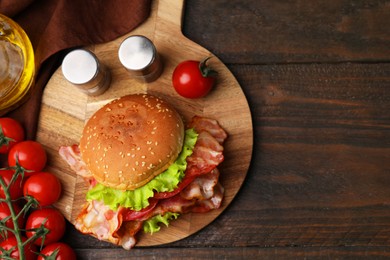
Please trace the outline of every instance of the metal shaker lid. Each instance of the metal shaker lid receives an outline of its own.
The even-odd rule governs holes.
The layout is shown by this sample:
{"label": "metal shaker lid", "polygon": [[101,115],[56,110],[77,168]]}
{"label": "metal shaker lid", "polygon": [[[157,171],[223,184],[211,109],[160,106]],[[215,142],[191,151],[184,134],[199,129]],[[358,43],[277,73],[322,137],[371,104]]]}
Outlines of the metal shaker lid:
{"label": "metal shaker lid", "polygon": [[123,66],[129,70],[133,70],[136,71],[141,70],[147,67],[154,61],[156,54],[156,50],[154,45],[149,39],[144,36],[138,35],[134,35],[136,36],[131,36],[125,39],[121,44],[119,48],[118,53],[119,59]]}
{"label": "metal shaker lid", "polygon": [[99,64],[97,59],[94,54],[87,50],[81,49],[77,49],[79,50],[74,50],[67,54],[64,59],[62,63],[62,71],[65,78],[72,83],[77,84],[83,84],[87,83],[93,79],[97,75],[99,68]]}

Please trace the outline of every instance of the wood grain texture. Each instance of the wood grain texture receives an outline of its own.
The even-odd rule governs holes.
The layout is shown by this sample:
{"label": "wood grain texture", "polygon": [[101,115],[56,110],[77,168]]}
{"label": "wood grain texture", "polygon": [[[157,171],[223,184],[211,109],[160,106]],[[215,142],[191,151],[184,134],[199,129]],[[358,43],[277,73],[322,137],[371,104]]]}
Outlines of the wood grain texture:
{"label": "wood grain texture", "polygon": [[389,93],[390,79],[389,1],[376,0],[372,1],[334,0],[323,1],[221,0],[186,1],[183,22],[183,32],[186,37],[209,50],[224,62],[239,82],[246,96],[252,112],[254,136],[254,146],[252,162],[243,186],[228,208],[212,223],[187,239],[156,247],[140,248],[127,252],[79,234],[70,226],[65,238],[76,250],[81,259],[92,259],[133,258],[208,259],[388,259],[390,255],[390,147],[390,97]]}
{"label": "wood grain texture", "polygon": [[83,259],[95,259],[98,254],[100,259],[112,260],[114,255],[118,259],[161,259],[218,259],[263,259],[267,260],[282,259],[306,259],[310,258],[323,259],[360,259],[362,255],[369,255],[376,259],[387,259],[390,255],[385,247],[380,247],[369,249],[358,247],[332,248],[323,247],[319,249],[317,248],[299,248],[295,247],[275,248],[262,248],[240,247],[233,247],[229,248],[209,248],[206,250],[198,248],[150,248],[146,250],[138,249],[134,249],[129,257],[128,252],[109,249],[99,249],[94,251],[85,249],[79,251],[79,256]]}
{"label": "wood grain texture", "polygon": [[235,63],[252,64],[287,63],[336,62],[356,61],[373,62],[389,61],[390,55],[389,42],[390,28],[387,23],[390,19],[390,6],[388,1],[377,0],[371,1],[360,1],[342,0],[302,2],[298,0],[273,2],[268,0],[233,0],[229,1],[221,0],[216,0],[211,4],[206,0],[188,1],[185,11],[184,24],[184,34],[196,42],[208,49],[219,57],[227,64]]}
{"label": "wood grain texture", "polygon": [[[136,246],[145,246],[158,245],[175,241],[186,237],[198,231],[210,223],[228,206],[235,196],[243,183],[249,166],[252,153],[253,139],[252,124],[250,110],[244,94],[235,78],[223,63],[215,57],[209,64],[218,72],[217,85],[207,97],[199,99],[186,99],[179,96],[174,90],[171,83],[172,72],[178,63],[184,60],[191,59],[200,60],[212,54],[202,47],[184,37],[181,32],[181,19],[183,8],[183,1],[154,1],[152,14],[147,21],[131,33],[109,43],[90,47],[103,64],[107,66],[112,73],[112,82],[110,88],[102,95],[95,97],[89,97],[81,93],[77,89],[64,79],[60,68],[56,71],[46,87],[43,96],[41,114],[39,122],[37,138],[47,149],[50,158],[47,169],[59,176],[63,183],[64,191],[62,198],[56,205],[70,222],[74,223],[84,204],[87,187],[82,178],[76,175],[59,156],[58,149],[61,145],[69,145],[78,144],[84,124],[96,110],[113,99],[132,93],[148,93],[163,98],[174,106],[184,118],[187,123],[195,115],[215,118],[227,132],[229,136],[224,145],[225,149],[224,154],[225,160],[219,168],[221,172],[221,183],[225,189],[225,195],[221,208],[205,214],[186,214],[181,216],[178,221],[173,221],[168,228],[164,228],[159,232],[152,235],[141,233],[138,237],[139,241]],[[159,53],[163,57],[164,71],[160,78],[154,82],[148,84],[134,80],[120,63],[117,54],[119,45],[125,37],[136,34],[145,35],[154,42]]]}

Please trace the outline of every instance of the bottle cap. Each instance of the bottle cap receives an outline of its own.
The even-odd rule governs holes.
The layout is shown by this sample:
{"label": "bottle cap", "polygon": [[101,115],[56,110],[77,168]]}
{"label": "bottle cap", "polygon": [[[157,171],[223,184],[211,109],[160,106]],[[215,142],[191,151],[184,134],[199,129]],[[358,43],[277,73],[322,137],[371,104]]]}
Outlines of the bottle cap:
{"label": "bottle cap", "polygon": [[64,59],[62,63],[62,71],[65,78],[70,82],[74,84],[86,84],[92,80],[96,77],[99,70],[99,63],[97,59],[94,54],[87,50],[81,49],[77,49],[79,50],[74,50],[67,54]]}
{"label": "bottle cap", "polygon": [[159,56],[155,47],[153,43],[147,37],[140,35],[135,35],[127,38],[122,42],[119,48],[118,53],[119,59],[122,64],[135,78],[140,79],[147,82],[151,82],[159,77],[162,71],[162,65]]}

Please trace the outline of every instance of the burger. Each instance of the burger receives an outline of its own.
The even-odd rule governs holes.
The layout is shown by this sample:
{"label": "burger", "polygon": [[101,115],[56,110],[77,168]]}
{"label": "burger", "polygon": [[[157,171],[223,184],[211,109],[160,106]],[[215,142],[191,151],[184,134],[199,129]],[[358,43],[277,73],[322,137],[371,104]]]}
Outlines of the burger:
{"label": "burger", "polygon": [[181,214],[192,212],[204,213],[220,207],[223,197],[224,190],[219,181],[219,173],[217,166],[224,160],[223,144],[228,135],[215,119],[195,116],[185,124],[180,114],[169,103],[158,97],[147,94],[134,94],[115,99],[102,107],[88,120],[84,128],[79,144],[61,147],[59,153],[74,171],[85,179],[88,186],[85,203],[75,222],[75,227],[81,232],[129,249],[136,245],[137,233],[141,231],[153,233],[159,231],[162,223],[166,225]]}

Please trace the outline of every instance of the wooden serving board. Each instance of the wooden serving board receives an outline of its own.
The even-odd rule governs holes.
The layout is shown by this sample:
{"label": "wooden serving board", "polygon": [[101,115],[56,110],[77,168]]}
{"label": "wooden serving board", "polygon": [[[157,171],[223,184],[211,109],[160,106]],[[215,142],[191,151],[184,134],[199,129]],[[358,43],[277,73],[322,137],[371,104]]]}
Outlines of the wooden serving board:
{"label": "wooden serving board", "polygon": [[[61,179],[63,187],[63,193],[59,202],[55,206],[60,209],[68,220],[73,223],[85,201],[85,195],[87,188],[82,178],[77,176],[61,158],[58,154],[58,148],[62,145],[69,145],[78,144],[85,122],[98,109],[112,99],[131,93],[148,93],[156,95],[166,100],[176,107],[186,121],[195,115],[205,116],[217,119],[224,129],[228,132],[229,136],[225,144],[225,160],[219,168],[221,172],[221,182],[225,189],[225,197],[221,208],[204,214],[186,214],[171,223],[170,228],[164,228],[159,232],[152,235],[140,233],[137,246],[152,246],[172,242],[186,237],[196,232],[207,225],[223,212],[236,195],[244,181],[251,159],[253,143],[252,121],[249,107],[243,92],[235,78],[227,68],[217,57],[213,57],[208,64],[218,72],[217,85],[207,97],[199,99],[185,99],[176,94],[171,84],[171,75],[176,65],[180,62],[187,59],[200,60],[213,54],[188,39],[182,34],[181,25],[184,0],[154,0],[151,14],[147,21],[127,35],[105,44],[87,47],[96,54],[100,61],[108,67],[112,75],[112,82],[110,88],[103,94],[97,97],[90,97],[80,92],[73,86],[65,80],[60,69],[56,71],[48,83],[44,91],[37,135],[37,140],[43,144],[47,150],[49,159],[47,169],[57,175]],[[127,36],[136,34],[145,35],[153,41],[159,53],[163,57],[164,70],[159,79],[151,83],[141,83],[133,79],[120,63],[117,53],[120,44]]]}

